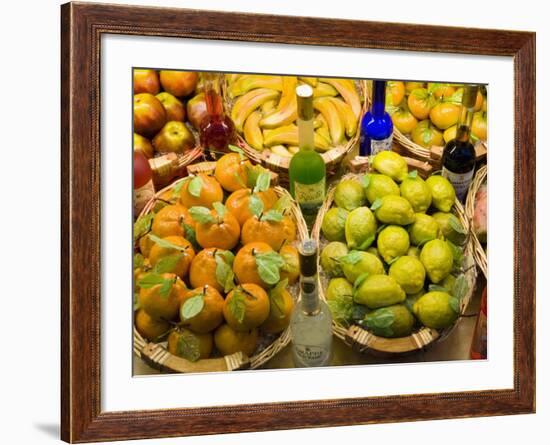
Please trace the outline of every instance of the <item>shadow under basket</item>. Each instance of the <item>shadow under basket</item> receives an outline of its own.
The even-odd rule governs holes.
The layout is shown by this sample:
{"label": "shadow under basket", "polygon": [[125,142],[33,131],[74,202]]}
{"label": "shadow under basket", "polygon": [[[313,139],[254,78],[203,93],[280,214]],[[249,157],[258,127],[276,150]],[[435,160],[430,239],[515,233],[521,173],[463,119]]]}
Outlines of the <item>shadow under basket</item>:
{"label": "shadow under basket", "polygon": [[[426,327],[422,327],[407,337],[387,338],[378,336],[358,325],[354,324],[347,326],[333,320],[333,334],[355,350],[377,356],[386,357],[406,355],[428,348],[436,342],[446,338],[458,324],[468,305],[475,290],[476,278],[476,269],[473,254],[473,244],[472,237],[468,236],[464,250],[464,260],[463,267],[468,289],[466,294],[460,302],[460,314],[455,323],[446,329],[438,330]],[[320,250],[322,250],[328,242],[322,235],[321,226],[324,216],[331,207],[333,202],[336,183],[328,190],[326,199],[318,214],[316,221],[312,230],[312,237],[318,241]],[[471,233],[469,224],[465,214],[464,209],[460,202],[456,200],[452,210],[468,233]],[[318,260],[320,298],[326,301],[325,290],[330,279],[324,272],[320,264],[320,254]],[[347,174],[340,179],[359,179],[360,175],[352,174]]]}
{"label": "shadow under basket", "polygon": [[[201,359],[194,362],[169,353],[164,343],[153,343],[143,338],[134,325],[133,332],[133,352],[151,367],[162,372],[175,373],[187,373],[233,371],[244,369],[255,369],[260,367],[280,352],[290,341],[290,331],[288,327],[279,334],[262,336],[256,352],[250,357],[241,352],[225,356]],[[291,198],[290,214],[295,222],[297,230],[297,243],[308,236],[307,226],[296,203]],[[161,190],[149,201],[141,212],[140,216],[150,213],[154,208],[157,201],[162,194],[170,190],[186,178],[182,178]],[[203,162],[198,164],[188,166],[188,171],[196,173],[213,173],[215,166],[215,162]],[[286,190],[279,186],[274,186],[274,190],[279,197],[286,195],[290,196]],[[289,291],[296,302],[297,299],[297,285],[293,289],[289,286]]]}

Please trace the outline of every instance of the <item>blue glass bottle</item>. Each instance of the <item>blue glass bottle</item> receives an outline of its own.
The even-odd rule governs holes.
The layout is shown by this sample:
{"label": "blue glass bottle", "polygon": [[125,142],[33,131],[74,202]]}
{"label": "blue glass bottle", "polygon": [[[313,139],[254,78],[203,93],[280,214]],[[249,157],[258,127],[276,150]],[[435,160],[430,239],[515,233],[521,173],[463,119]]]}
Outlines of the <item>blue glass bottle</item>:
{"label": "blue glass bottle", "polygon": [[375,155],[378,151],[391,150],[392,146],[393,127],[393,123],[390,116],[385,110],[386,81],[374,80],[373,83],[372,104],[370,109],[363,117],[361,123],[360,147],[359,152],[360,156],[364,156]]}

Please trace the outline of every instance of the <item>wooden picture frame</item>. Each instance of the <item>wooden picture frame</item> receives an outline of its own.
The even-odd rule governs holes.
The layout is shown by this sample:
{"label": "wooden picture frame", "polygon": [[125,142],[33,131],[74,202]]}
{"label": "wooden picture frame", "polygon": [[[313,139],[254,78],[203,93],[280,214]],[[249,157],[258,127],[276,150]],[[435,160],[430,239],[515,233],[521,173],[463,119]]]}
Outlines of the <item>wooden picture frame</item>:
{"label": "wooden picture frame", "polygon": [[[109,5],[69,3],[61,6],[62,114],[61,243],[61,313],[62,342],[61,359],[61,438],[69,443],[314,427],[527,413],[535,411],[535,33],[312,18]],[[199,408],[119,412],[102,412],[100,401],[100,132],[100,37],[107,33],[276,43],[508,56],[514,59],[515,87],[514,282],[514,389],[275,403]]]}

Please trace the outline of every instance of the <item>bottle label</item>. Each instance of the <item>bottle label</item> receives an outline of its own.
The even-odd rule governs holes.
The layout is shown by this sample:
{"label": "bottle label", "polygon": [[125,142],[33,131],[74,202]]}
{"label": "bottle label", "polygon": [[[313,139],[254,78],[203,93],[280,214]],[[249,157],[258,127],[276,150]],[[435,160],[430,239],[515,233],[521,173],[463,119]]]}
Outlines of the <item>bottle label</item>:
{"label": "bottle label", "polygon": [[393,132],[390,136],[384,139],[378,140],[373,139],[364,134],[361,134],[360,139],[360,143],[361,147],[360,151],[363,156],[375,155],[379,152],[384,151],[388,151],[392,150]]}
{"label": "bottle label", "polygon": [[300,207],[309,208],[315,208],[321,206],[324,200],[325,196],[325,176],[319,182],[312,184],[304,184],[297,181],[294,182],[294,192],[295,198]]}
{"label": "bottle label", "polygon": [[454,187],[457,197],[460,201],[464,201],[470,184],[474,175],[474,169],[468,172],[462,174],[454,173],[443,166],[442,172],[442,176],[448,179]]}
{"label": "bottle label", "polygon": [[293,345],[296,356],[299,358],[300,362],[306,366],[316,366],[323,365],[325,362],[327,357],[328,351],[320,346],[312,345],[298,344],[294,343]]}

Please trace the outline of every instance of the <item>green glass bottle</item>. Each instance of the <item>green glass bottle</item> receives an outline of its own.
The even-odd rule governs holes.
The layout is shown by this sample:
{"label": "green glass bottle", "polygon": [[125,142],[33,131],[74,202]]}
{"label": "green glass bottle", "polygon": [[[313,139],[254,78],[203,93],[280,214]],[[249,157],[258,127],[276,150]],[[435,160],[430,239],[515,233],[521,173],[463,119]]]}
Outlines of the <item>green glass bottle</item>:
{"label": "green glass bottle", "polygon": [[318,211],[324,201],[326,189],[326,169],[323,157],[314,149],[314,134],[313,121],[314,117],[313,106],[313,91],[310,86],[304,84],[296,87],[298,119],[299,151],[291,158],[289,169],[290,192],[300,207],[308,226],[312,226]]}

